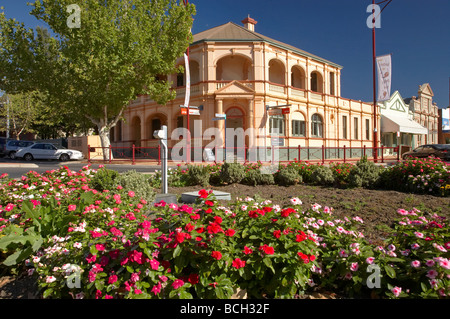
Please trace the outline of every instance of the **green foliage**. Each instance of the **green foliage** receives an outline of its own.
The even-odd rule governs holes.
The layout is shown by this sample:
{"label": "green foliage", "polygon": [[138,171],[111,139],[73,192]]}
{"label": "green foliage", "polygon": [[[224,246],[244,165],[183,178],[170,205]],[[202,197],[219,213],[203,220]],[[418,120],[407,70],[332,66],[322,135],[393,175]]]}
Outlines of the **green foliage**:
{"label": "green foliage", "polygon": [[119,174],[116,179],[116,183],[122,187],[125,192],[133,191],[136,197],[144,199],[147,203],[152,203],[155,197],[155,193],[151,184],[149,180],[150,178],[144,174],[139,173],[134,170],[130,170],[123,173]]}
{"label": "green foliage", "polygon": [[352,169],[349,175],[349,185],[353,187],[359,187],[372,188],[376,186],[380,177],[380,172],[381,174],[382,169],[374,163],[366,159],[368,158],[364,158],[357,162],[357,163]]}
{"label": "green foliage", "polygon": [[302,182],[302,177],[299,173],[299,172],[296,167],[290,166],[285,166],[281,165],[279,169],[274,178],[275,182],[280,185],[286,186],[298,184]]}
{"label": "green foliage", "polygon": [[332,170],[329,166],[318,165],[312,172],[311,176],[311,180],[313,184],[324,185],[328,185],[330,186],[334,184],[335,178]]}
{"label": "green foliage", "polygon": [[245,167],[241,164],[236,162],[232,163],[228,162],[225,162],[221,167],[219,175],[222,182],[225,183],[230,184],[235,183],[239,183],[244,179],[245,175]]}
{"label": "green foliage", "polygon": [[81,118],[87,118],[97,127],[103,147],[109,147],[108,131],[120,118],[127,105],[139,95],[148,95],[162,106],[175,97],[175,93],[171,88],[171,83],[160,76],[177,73],[176,60],[185,53],[192,39],[191,29],[196,7],[192,4],[185,4],[175,0],[148,1],[144,0],[135,0],[130,4],[125,4],[120,0],[110,0],[106,2],[88,0],[77,3],[80,9],[81,28],[71,28],[66,24],[70,14],[66,10],[68,6],[74,3],[70,0],[34,1],[31,14],[49,27],[54,37],[44,37],[12,19],[6,19],[4,14],[0,13],[0,88],[11,93],[34,90],[49,93],[55,106]]}
{"label": "green foliage", "polygon": [[274,176],[271,174],[263,174],[259,168],[253,168],[255,169],[250,169],[246,172],[245,176],[240,183],[253,186],[260,185],[271,185],[275,183]]}
{"label": "green foliage", "polygon": [[112,190],[116,188],[118,184],[117,179],[119,177],[119,173],[116,171],[111,169],[103,168],[102,168],[98,170],[98,171],[92,178],[89,183],[90,187],[97,190],[98,191],[108,190]]}
{"label": "green foliage", "polygon": [[193,165],[189,164],[187,167],[187,170],[189,178],[189,184],[192,185],[198,185],[205,186],[209,185],[210,174],[210,170],[206,166],[198,165]]}

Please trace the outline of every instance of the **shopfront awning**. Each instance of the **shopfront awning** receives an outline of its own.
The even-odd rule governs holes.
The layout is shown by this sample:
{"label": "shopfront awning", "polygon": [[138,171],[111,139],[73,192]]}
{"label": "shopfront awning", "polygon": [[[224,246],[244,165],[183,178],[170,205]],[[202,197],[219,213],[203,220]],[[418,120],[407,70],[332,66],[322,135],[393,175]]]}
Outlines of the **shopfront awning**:
{"label": "shopfront awning", "polygon": [[386,115],[381,115],[381,132],[384,133],[391,132],[395,133],[397,132],[404,133],[419,134],[424,135],[428,134],[428,129],[416,122],[407,118],[402,117],[398,116]]}

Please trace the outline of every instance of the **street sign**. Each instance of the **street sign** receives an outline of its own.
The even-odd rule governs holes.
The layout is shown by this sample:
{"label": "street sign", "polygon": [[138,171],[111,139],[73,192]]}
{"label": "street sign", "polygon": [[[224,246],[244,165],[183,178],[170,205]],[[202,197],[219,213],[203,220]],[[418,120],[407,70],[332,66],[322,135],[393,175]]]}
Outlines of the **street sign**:
{"label": "street sign", "polygon": [[281,111],[282,109],[282,114],[289,114],[290,112],[290,108],[282,108]]}
{"label": "street sign", "polygon": [[217,113],[215,114],[216,118],[226,118],[226,114],[223,114]]}
{"label": "street sign", "polygon": [[[200,115],[200,111],[197,109],[193,109],[189,108],[189,115]],[[181,114],[183,115],[187,115],[188,113],[188,109],[186,108],[182,108],[181,110]]]}
{"label": "street sign", "polygon": [[269,116],[280,115],[282,115],[282,110],[280,109],[269,109],[267,112]]}

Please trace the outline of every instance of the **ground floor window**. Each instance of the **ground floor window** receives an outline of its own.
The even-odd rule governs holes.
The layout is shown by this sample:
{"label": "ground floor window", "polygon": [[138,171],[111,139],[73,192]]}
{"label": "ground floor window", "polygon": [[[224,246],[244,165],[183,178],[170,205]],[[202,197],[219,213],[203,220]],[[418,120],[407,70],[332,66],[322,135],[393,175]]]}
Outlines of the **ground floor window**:
{"label": "ground floor window", "polygon": [[284,118],[283,116],[271,116],[269,120],[269,131],[271,135],[285,135]]}
{"label": "ground floor window", "polygon": [[306,125],[305,121],[299,120],[292,120],[292,135],[295,136],[305,136],[306,134]]}
{"label": "ground floor window", "polygon": [[321,116],[318,114],[313,114],[311,118],[311,136],[313,137],[317,137],[322,138],[323,136],[323,122]]}

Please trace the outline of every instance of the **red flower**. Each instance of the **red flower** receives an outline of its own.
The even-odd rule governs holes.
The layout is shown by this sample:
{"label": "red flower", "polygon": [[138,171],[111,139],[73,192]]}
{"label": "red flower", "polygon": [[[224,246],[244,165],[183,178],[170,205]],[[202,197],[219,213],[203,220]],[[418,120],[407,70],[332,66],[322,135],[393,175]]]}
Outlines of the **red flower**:
{"label": "red flower", "polygon": [[236,268],[236,269],[243,268],[245,265],[247,263],[239,258],[237,258],[232,262],[232,266]]}
{"label": "red flower", "polygon": [[257,218],[258,216],[258,212],[256,211],[249,211],[248,215],[249,215],[250,218]]}
{"label": "red flower", "polygon": [[296,240],[297,242],[301,242],[307,238],[307,235],[302,231],[300,231],[300,234],[296,235]]}
{"label": "red flower", "polygon": [[230,236],[232,236],[237,232],[233,229],[229,229],[225,231],[225,235],[228,236],[232,237]]}
{"label": "red flower", "polygon": [[200,198],[206,198],[208,197],[208,193],[205,189],[201,189],[203,190],[200,190],[198,194],[200,195]]}
{"label": "red flower", "polygon": [[288,214],[295,213],[295,210],[291,208],[287,208],[282,210],[281,211],[280,213],[282,217],[287,217],[290,215]]}
{"label": "red flower", "polygon": [[266,245],[260,246],[259,250],[265,251],[263,252],[268,255],[273,255],[274,253],[274,248],[265,244]]}
{"label": "red flower", "polygon": [[246,246],[244,246],[244,254],[246,254],[247,255],[252,253],[253,251],[253,250]]}
{"label": "red flower", "polygon": [[308,255],[304,254],[300,252],[298,252],[299,257],[302,259],[305,264],[309,263],[309,260]]}
{"label": "red flower", "polygon": [[217,251],[212,251],[211,256],[216,259],[219,260],[223,257],[222,256],[221,252]]}
{"label": "red flower", "polygon": [[214,234],[219,232],[223,230],[222,229],[220,225],[216,223],[212,222],[211,222],[209,226],[207,228],[208,233],[210,234]]}
{"label": "red flower", "polygon": [[199,281],[199,276],[200,275],[193,273],[189,275],[188,282],[192,284],[193,285],[197,284]]}
{"label": "red flower", "polygon": [[223,220],[220,216],[215,216],[214,218],[214,222],[218,224],[221,224]]}
{"label": "red flower", "polygon": [[190,223],[189,223],[185,226],[185,230],[189,232],[192,232],[190,231],[194,230],[195,227]]}
{"label": "red flower", "polygon": [[267,212],[265,213],[270,212],[274,209],[271,207],[263,207],[264,212]]}
{"label": "red flower", "polygon": [[214,202],[210,201],[211,200],[206,200],[205,203],[205,205],[212,206],[214,206]]}
{"label": "red flower", "polygon": [[182,232],[177,232],[175,236],[175,239],[177,243],[181,243],[187,238],[187,234]]}
{"label": "red flower", "polygon": [[273,232],[274,237],[278,238],[276,239],[280,238],[281,234],[281,231],[279,230],[277,230]]}

